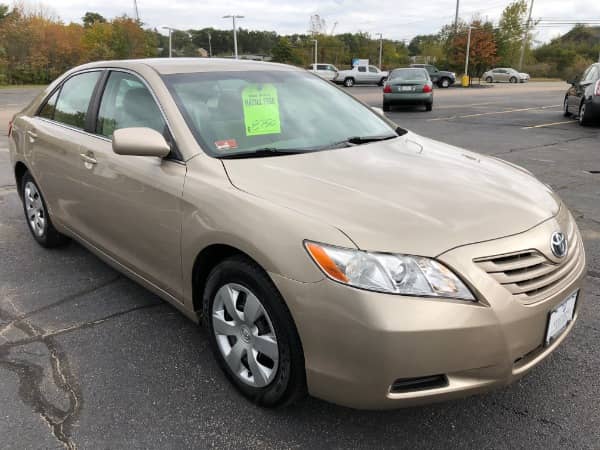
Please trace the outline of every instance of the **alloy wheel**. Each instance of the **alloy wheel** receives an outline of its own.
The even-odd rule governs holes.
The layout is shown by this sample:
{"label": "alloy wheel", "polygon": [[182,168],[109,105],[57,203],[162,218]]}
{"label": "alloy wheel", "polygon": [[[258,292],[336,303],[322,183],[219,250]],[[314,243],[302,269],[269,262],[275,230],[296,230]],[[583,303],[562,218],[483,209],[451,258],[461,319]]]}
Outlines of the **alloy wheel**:
{"label": "alloy wheel", "polygon": [[35,184],[29,181],[25,184],[24,191],[24,198],[27,216],[32,231],[39,237],[43,236],[46,226],[46,212],[39,192]]}
{"label": "alloy wheel", "polygon": [[212,307],[212,326],[219,350],[228,366],[238,379],[248,385],[259,388],[267,386],[274,378],[277,372],[279,359],[279,352],[278,343],[272,321],[262,303],[247,287],[234,283],[227,283],[216,292]]}
{"label": "alloy wheel", "polygon": [[584,125],[586,122],[585,114],[586,112],[586,107],[585,103],[586,102],[582,103],[580,107],[578,120],[581,125]]}

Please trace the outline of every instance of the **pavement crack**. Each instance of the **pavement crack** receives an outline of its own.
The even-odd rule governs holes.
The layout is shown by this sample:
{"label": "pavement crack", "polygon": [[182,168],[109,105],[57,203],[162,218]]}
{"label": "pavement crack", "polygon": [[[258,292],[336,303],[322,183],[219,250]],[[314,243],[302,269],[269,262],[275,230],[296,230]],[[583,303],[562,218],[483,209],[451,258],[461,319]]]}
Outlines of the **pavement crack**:
{"label": "pavement crack", "polygon": [[99,319],[48,332],[39,333],[34,335],[30,335],[26,338],[5,343],[0,345],[0,349],[18,347],[35,342],[43,341],[46,339],[81,330],[93,327],[121,316],[140,310],[153,308],[164,305],[161,302],[156,304],[145,305],[132,308],[109,315]]}
{"label": "pavement crack", "polygon": [[[14,326],[36,340],[30,342],[40,341],[47,349],[49,354],[53,377],[53,385],[67,396],[69,400],[69,407],[64,410],[47,400],[42,391],[42,383],[44,379],[44,371],[42,367],[32,362],[16,358],[10,354],[11,346],[0,345],[0,366],[4,367],[17,375],[19,382],[18,394],[22,402],[30,407],[36,412],[49,427],[53,436],[68,450],[75,450],[76,446],[70,435],[71,425],[81,408],[82,402],[81,394],[77,383],[69,368],[68,360],[57,342],[50,337],[43,337],[44,330],[26,321],[21,321]],[[6,311],[2,311],[2,315],[7,316]]]}
{"label": "pavement crack", "polygon": [[579,137],[571,138],[540,145],[527,146],[523,147],[517,147],[506,150],[492,154],[492,156],[496,156],[514,153],[522,151],[531,150],[539,148],[544,148],[551,147],[556,145],[570,143],[576,141],[587,139],[594,139],[594,136],[581,136]]}
{"label": "pavement crack", "polygon": [[0,336],[8,328],[17,324],[40,312],[47,310],[89,294],[115,283],[122,278],[121,275],[117,275],[117,276],[91,287],[89,287],[78,292],[68,295],[57,301],[26,313],[21,313],[8,294],[4,296],[4,300],[11,305],[16,314],[11,314],[0,309],[0,318],[3,318],[3,312],[5,320],[9,320],[9,322],[0,329]]}

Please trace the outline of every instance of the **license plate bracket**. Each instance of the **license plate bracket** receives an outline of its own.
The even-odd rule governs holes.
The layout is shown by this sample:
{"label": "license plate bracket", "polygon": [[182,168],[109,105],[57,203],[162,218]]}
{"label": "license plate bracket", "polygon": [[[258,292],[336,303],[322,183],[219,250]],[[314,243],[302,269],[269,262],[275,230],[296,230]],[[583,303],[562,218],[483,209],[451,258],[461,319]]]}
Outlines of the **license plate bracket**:
{"label": "license plate bracket", "polygon": [[579,293],[579,290],[572,293],[555,308],[549,312],[544,343],[545,347],[549,345],[557,338],[562,335],[565,330],[572,321],[573,320],[577,301]]}

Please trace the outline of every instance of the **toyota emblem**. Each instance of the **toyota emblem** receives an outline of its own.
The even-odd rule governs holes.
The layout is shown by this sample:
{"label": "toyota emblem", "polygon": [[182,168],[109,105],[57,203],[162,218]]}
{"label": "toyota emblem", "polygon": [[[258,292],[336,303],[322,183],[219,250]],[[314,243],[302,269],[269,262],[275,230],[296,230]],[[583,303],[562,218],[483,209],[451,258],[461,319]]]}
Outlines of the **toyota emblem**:
{"label": "toyota emblem", "polygon": [[561,258],[565,257],[568,251],[568,245],[567,240],[563,232],[554,232],[551,237],[550,241],[550,245],[552,252],[557,258]]}

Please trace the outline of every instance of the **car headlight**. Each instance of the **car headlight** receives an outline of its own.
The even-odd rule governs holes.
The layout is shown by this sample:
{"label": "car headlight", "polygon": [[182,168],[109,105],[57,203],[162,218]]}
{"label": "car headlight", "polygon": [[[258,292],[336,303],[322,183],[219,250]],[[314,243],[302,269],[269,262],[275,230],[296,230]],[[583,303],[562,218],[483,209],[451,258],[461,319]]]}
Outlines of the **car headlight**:
{"label": "car headlight", "polygon": [[305,241],[305,246],[309,254],[321,270],[331,279],[350,286],[374,291],[405,295],[439,297],[476,301],[474,296],[464,284],[452,271],[442,264],[430,258],[397,254],[374,253],[353,249],[342,248],[313,242]]}

